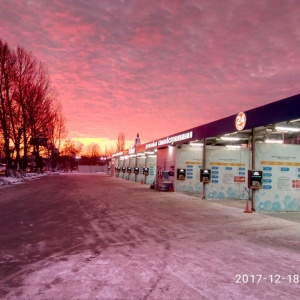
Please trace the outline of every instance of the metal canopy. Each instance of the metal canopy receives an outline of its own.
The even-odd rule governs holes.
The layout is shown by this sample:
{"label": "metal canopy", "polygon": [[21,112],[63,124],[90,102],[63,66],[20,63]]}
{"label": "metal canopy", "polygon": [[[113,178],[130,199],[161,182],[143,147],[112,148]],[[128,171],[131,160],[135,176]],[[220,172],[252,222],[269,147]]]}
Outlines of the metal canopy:
{"label": "metal canopy", "polygon": [[[252,135],[252,129],[255,129],[256,140],[264,141],[271,132],[276,132],[275,127],[279,125],[284,126],[291,126],[300,128],[300,94],[268,104],[244,112],[247,118],[245,129],[241,131],[237,131],[235,124],[236,114],[225,118],[180,132],[175,135],[179,135],[187,131],[193,131],[193,137],[183,142],[188,143],[192,141],[206,139],[206,145],[223,145],[228,144],[228,141],[219,140],[221,136],[230,134],[232,136],[236,136],[241,138],[238,144],[244,143],[248,143],[248,141]],[[299,132],[284,132],[284,137],[291,140],[300,136]],[[181,144],[180,141],[174,144]],[[230,144],[235,144],[233,140]]]}

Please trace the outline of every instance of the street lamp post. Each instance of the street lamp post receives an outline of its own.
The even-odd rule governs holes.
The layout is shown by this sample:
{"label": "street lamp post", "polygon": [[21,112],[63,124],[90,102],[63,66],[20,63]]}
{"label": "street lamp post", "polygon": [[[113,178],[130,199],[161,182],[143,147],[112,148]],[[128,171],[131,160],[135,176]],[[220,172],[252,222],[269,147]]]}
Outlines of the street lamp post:
{"label": "street lamp post", "polygon": [[77,164],[77,172],[79,172],[79,161],[81,157],[82,156],[76,156]]}

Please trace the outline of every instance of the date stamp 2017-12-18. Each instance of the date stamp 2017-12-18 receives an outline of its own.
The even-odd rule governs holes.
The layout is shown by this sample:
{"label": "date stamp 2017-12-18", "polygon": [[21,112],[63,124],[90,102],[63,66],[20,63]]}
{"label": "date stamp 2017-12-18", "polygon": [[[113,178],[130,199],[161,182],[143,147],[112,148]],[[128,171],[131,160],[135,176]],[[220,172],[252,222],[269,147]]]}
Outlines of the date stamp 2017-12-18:
{"label": "date stamp 2017-12-18", "polygon": [[236,275],[235,276],[235,283],[240,284],[248,284],[246,283],[254,284],[258,284],[264,282],[268,282],[274,284],[286,283],[293,284],[299,284],[300,280],[300,276],[299,274],[281,275],[277,274],[271,275],[266,275],[266,276],[259,274],[238,274]]}

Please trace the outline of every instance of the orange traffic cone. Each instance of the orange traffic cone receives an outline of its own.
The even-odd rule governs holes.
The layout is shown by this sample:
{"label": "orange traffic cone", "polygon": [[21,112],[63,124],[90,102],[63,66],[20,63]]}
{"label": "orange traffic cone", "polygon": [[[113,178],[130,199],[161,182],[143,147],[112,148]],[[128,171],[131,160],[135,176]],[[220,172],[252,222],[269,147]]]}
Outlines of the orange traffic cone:
{"label": "orange traffic cone", "polygon": [[171,183],[169,187],[169,192],[173,192],[173,187]]}
{"label": "orange traffic cone", "polygon": [[253,213],[251,212],[253,211],[249,210],[248,199],[246,202],[246,207],[244,213]]}

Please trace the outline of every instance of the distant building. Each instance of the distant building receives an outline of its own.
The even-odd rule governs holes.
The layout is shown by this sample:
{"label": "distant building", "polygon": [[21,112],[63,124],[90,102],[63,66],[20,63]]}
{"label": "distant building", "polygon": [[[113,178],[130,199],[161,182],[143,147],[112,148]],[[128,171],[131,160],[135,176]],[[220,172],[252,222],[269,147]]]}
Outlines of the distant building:
{"label": "distant building", "polygon": [[137,136],[135,140],[134,146],[137,146],[141,144],[140,137],[139,138],[139,133],[137,133]]}

